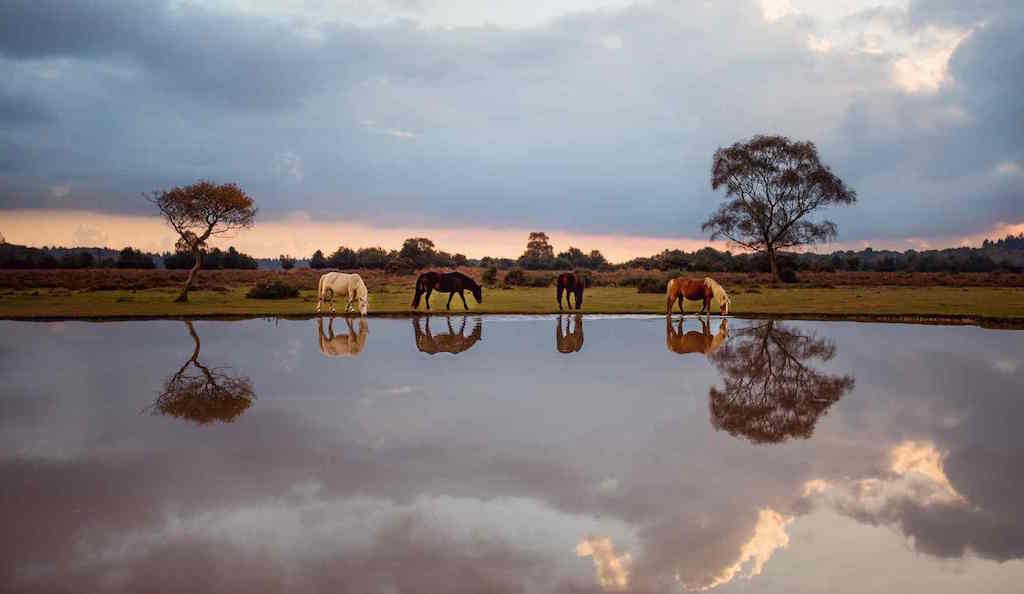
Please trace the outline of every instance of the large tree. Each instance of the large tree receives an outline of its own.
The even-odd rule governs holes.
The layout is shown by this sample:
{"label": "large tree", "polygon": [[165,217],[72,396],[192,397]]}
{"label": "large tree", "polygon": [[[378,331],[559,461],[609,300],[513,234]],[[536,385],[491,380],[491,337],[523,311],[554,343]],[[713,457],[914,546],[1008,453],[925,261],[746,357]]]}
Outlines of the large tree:
{"label": "large tree", "polygon": [[805,439],[810,437],[818,420],[856,384],[851,375],[830,374],[815,365],[828,363],[836,356],[836,345],[831,341],[772,320],[757,322],[732,332],[724,346],[708,355],[720,374],[724,387],[711,387],[709,393],[712,426],[736,436],[743,436],[755,443],[778,443],[793,437]]}
{"label": "large tree", "polygon": [[147,199],[158,208],[170,227],[180,235],[176,247],[179,251],[188,252],[193,256],[194,262],[183,288],[176,301],[187,302],[189,291],[201,267],[202,254],[208,240],[213,236],[252,226],[257,210],[252,199],[235,183],[216,185],[208,181],[201,181],[194,184],[165,191],[156,191],[147,195]]}
{"label": "large tree", "polygon": [[399,257],[408,259],[415,263],[416,268],[418,269],[433,265],[436,255],[435,245],[433,241],[427,238],[418,237],[420,238],[409,238],[405,240],[399,253]]}
{"label": "large tree", "polygon": [[782,249],[834,239],[837,233],[836,223],[826,220],[815,222],[807,218],[826,206],[853,204],[857,194],[820,161],[815,145],[811,142],[793,141],[786,137],[758,135],[747,141],[716,150],[713,158],[711,185],[713,190],[726,188],[726,200],[702,226],[702,230],[711,231],[712,240],[724,238],[747,249],[766,252],[774,279],[779,280],[776,253]]}
{"label": "large tree", "polygon": [[554,267],[555,256],[553,248],[550,244],[548,235],[543,232],[530,232],[525,252],[518,259],[519,264],[525,268],[530,269],[545,269]]}

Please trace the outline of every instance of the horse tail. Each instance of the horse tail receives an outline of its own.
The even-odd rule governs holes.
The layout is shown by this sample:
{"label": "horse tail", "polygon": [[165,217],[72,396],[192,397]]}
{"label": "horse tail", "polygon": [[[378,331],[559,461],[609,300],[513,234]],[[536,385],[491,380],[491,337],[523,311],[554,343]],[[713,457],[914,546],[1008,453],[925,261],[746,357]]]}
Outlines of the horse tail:
{"label": "horse tail", "polygon": [[417,279],[416,284],[414,297],[410,306],[414,309],[418,308],[422,294],[425,292],[425,288],[424,275],[420,275]]}
{"label": "horse tail", "polygon": [[318,281],[318,301],[323,301],[324,297],[324,287],[326,274],[322,274]]}
{"label": "horse tail", "polygon": [[709,277],[705,277],[704,282],[706,287],[710,289],[725,314],[728,314],[728,310],[730,303],[730,298],[722,286],[713,279]]}
{"label": "horse tail", "polygon": [[666,289],[666,316],[670,316],[672,306],[677,294],[677,278],[672,278],[667,282]]}

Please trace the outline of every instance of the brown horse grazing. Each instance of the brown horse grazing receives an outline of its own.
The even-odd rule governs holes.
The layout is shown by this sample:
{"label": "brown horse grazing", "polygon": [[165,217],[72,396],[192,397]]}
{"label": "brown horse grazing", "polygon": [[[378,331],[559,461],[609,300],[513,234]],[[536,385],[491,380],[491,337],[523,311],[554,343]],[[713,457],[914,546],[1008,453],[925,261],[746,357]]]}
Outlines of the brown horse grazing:
{"label": "brown horse grazing", "polygon": [[704,319],[699,319],[702,326],[702,332],[694,331],[683,333],[683,319],[678,319],[677,327],[673,328],[670,318],[666,318],[666,346],[669,351],[680,354],[697,353],[709,355],[716,351],[726,340],[728,336],[728,319],[722,319],[717,333],[713,335],[710,332],[710,324]]}
{"label": "brown horse grazing", "polygon": [[479,318],[475,320],[470,336],[465,336],[466,317],[463,316],[459,332],[456,334],[452,326],[451,317],[447,318],[448,334],[432,334],[430,327],[430,317],[428,316],[425,322],[425,328],[421,328],[419,317],[412,317],[415,342],[418,350],[431,355],[443,352],[457,354],[469,349],[482,339],[482,322]]}
{"label": "brown horse grazing", "polygon": [[[583,327],[583,320],[582,315],[578,314],[566,318],[565,323],[564,332],[562,326],[562,317],[560,313],[556,322],[556,348],[558,352],[567,354],[577,352],[581,350],[584,342]],[[570,323],[575,317],[573,330],[570,333]]]}
{"label": "brown horse grazing", "polygon": [[566,291],[566,305],[571,309],[573,309],[570,296],[575,294],[576,300],[576,304],[575,309],[580,309],[582,305],[585,279],[573,272],[574,273],[562,273],[557,277],[556,290],[559,309],[562,310],[562,299],[563,291]]}
{"label": "brown horse grazing", "polygon": [[421,296],[426,293],[426,310],[430,309],[429,299],[433,291],[445,292],[449,293],[446,309],[450,309],[450,305],[453,295],[458,293],[464,304],[464,309],[469,310],[463,292],[468,289],[475,298],[477,303],[482,303],[482,291],[481,286],[468,276],[459,272],[438,273],[432,271],[421,274],[416,281],[415,294],[411,306],[414,309],[418,308]]}
{"label": "brown horse grazing", "polygon": [[670,315],[673,303],[678,300],[679,309],[681,314],[685,315],[683,308],[684,299],[703,301],[703,306],[699,314],[708,313],[711,299],[715,298],[719,303],[721,316],[727,315],[730,302],[730,298],[722,287],[710,277],[706,277],[702,280],[689,279],[682,277],[678,277],[669,281],[667,285],[666,298],[666,315]]}

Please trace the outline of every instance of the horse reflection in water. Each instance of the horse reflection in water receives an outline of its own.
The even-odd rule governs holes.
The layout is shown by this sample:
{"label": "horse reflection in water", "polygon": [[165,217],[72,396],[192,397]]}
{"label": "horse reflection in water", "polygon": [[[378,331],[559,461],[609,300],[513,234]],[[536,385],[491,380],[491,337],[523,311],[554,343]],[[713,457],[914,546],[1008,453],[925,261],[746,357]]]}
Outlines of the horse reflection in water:
{"label": "horse reflection in water", "polygon": [[327,357],[358,357],[365,348],[368,332],[368,325],[365,317],[360,317],[358,323],[358,332],[354,329],[352,321],[348,317],[344,318],[348,330],[348,334],[335,335],[333,327],[334,318],[331,317],[328,326],[328,331],[325,335],[323,324],[323,319],[318,317],[318,342],[321,353]]}
{"label": "horse reflection in water", "polygon": [[193,353],[179,369],[167,379],[162,391],[150,409],[154,414],[166,415],[202,424],[218,421],[225,423],[232,422],[251,406],[255,396],[251,380],[247,377],[232,375],[227,367],[210,367],[199,362],[200,339],[191,321],[184,322],[194,343]]}
{"label": "horse reflection in water", "polygon": [[[583,316],[578,314],[573,316],[566,316],[563,332],[562,317],[560,314],[556,321],[556,347],[559,352],[564,354],[579,352],[582,348],[584,342],[583,327]],[[570,333],[570,322],[572,322],[572,329]]]}
{"label": "horse reflection in water", "polygon": [[431,317],[427,316],[421,328],[421,318],[418,316],[411,319],[413,325],[415,341],[418,350],[431,355],[443,352],[457,354],[465,351],[474,346],[482,337],[482,322],[481,318],[476,318],[471,332],[469,336],[465,334],[467,316],[462,316],[460,328],[457,334],[453,328],[451,317],[446,315],[448,334],[433,334],[430,327]]}
{"label": "horse reflection in water", "polygon": [[735,330],[727,345],[708,356],[721,375],[723,387],[711,386],[709,393],[711,420],[715,428],[757,443],[777,443],[793,438],[809,439],[818,420],[855,385],[854,378],[849,375],[831,374],[816,368],[815,363],[824,364],[832,360],[837,352],[836,346],[832,341],[790,325],[768,320]]}
{"label": "horse reflection in water", "polygon": [[702,327],[702,331],[683,332],[683,319],[679,319],[677,324],[674,328],[670,318],[666,317],[666,346],[669,351],[680,354],[698,353],[706,355],[710,355],[719,349],[726,341],[728,337],[728,319],[722,319],[717,332],[713,336],[710,331],[710,322],[706,319],[698,318]]}

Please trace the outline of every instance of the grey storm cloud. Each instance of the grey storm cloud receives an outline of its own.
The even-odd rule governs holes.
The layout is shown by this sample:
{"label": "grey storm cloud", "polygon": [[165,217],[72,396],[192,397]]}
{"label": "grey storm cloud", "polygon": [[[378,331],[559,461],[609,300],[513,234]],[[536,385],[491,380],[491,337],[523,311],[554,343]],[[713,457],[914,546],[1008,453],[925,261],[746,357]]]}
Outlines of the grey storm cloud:
{"label": "grey storm cloud", "polygon": [[[998,174],[998,164],[1024,162],[1019,95],[1024,88],[1022,20],[1012,2],[914,2],[908,10],[876,9],[848,15],[830,30],[812,16],[796,15],[768,22],[755,2],[657,2],[592,12],[575,12],[536,26],[424,27],[409,19],[425,8],[418,3],[390,3],[405,16],[369,25],[293,18],[156,1],[67,3],[54,0],[11,0],[0,9],[0,208],[46,207],[148,212],[138,193],[202,178],[238,181],[256,197],[268,217],[296,210],[373,222],[537,225],[580,231],[701,236],[700,224],[720,198],[709,189],[708,172],[714,148],[766,131],[816,141],[824,158],[861,196],[858,206],[828,214],[840,224],[841,240],[975,232],[1024,218],[1022,174]],[[866,23],[882,23],[911,41],[937,27],[971,31],[949,58],[950,83],[928,93],[906,93],[890,84],[893,65],[908,48],[810,50],[807,36],[857,37]],[[70,183],[71,195],[56,198],[48,188]]]}

